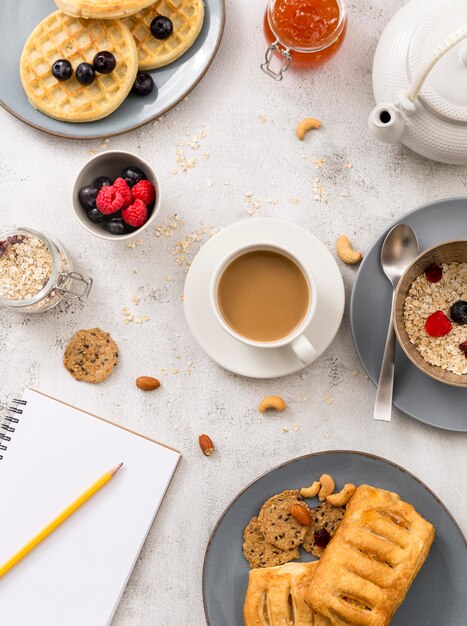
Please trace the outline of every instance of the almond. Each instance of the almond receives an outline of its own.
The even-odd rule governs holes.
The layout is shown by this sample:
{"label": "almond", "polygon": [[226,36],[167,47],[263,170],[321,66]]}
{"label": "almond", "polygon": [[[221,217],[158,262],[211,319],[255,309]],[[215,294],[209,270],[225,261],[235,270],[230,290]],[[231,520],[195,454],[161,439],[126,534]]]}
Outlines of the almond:
{"label": "almond", "polygon": [[214,451],[214,445],[211,439],[208,435],[202,433],[199,437],[199,444],[202,451],[205,456],[211,456]]}
{"label": "almond", "polygon": [[141,376],[136,379],[136,386],[144,391],[149,391],[154,390],[160,387],[160,381],[154,377],[146,376]]}
{"label": "almond", "polygon": [[312,519],[310,513],[303,505],[299,504],[293,504],[291,510],[291,514],[294,519],[300,524],[307,527],[311,526]]}

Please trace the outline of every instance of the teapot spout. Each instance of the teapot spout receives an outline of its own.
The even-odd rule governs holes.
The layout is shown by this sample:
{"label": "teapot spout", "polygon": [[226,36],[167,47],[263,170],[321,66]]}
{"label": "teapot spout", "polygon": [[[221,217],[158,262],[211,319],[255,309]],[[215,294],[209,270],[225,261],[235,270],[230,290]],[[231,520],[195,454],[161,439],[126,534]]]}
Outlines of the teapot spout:
{"label": "teapot spout", "polygon": [[377,105],[371,112],[368,119],[368,127],[371,135],[376,139],[384,143],[394,144],[400,141],[404,132],[405,126],[404,114],[393,103],[383,102]]}

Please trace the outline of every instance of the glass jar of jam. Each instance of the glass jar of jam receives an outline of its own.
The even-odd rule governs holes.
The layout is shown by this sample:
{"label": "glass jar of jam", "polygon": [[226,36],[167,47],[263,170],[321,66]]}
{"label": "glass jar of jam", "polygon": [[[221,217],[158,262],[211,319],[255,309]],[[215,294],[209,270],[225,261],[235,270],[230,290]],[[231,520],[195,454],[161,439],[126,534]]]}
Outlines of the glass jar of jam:
{"label": "glass jar of jam", "polygon": [[[269,0],[264,19],[264,29],[266,41],[269,45],[261,69],[275,80],[281,80],[284,72],[291,66],[308,68],[319,66],[334,56],[342,44],[347,28],[347,17],[344,0]],[[277,70],[272,67],[275,58],[279,60],[280,64]]]}
{"label": "glass jar of jam", "polygon": [[73,271],[71,261],[63,246],[56,240],[30,229],[18,228],[0,234],[0,306],[23,313],[40,313],[52,308],[64,299],[85,301],[92,286],[92,279]]}

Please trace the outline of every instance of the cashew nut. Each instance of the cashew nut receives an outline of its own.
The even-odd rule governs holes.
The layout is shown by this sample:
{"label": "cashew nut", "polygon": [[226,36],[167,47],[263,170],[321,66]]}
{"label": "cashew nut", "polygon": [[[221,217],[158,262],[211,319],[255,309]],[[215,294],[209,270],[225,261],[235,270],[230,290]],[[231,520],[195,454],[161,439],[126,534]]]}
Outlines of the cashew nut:
{"label": "cashew nut", "polygon": [[336,244],[336,248],[338,255],[342,261],[346,263],[352,265],[357,264],[363,259],[363,254],[359,251],[354,250],[352,246],[348,237],[344,235],[337,238]]}
{"label": "cashew nut", "polygon": [[281,412],[285,410],[287,405],[285,401],[279,396],[268,396],[263,399],[260,403],[258,408],[259,412],[263,413],[269,409],[273,409]]}
{"label": "cashew nut", "polygon": [[311,498],[317,495],[320,490],[321,486],[320,482],[316,481],[314,481],[310,487],[300,489],[300,494],[305,498]]}
{"label": "cashew nut", "polygon": [[343,489],[339,492],[331,495],[328,495],[326,499],[332,505],[337,507],[344,506],[347,504],[355,492],[357,487],[353,484],[345,484]]}
{"label": "cashew nut", "polygon": [[303,118],[298,124],[296,128],[296,132],[297,138],[301,141],[303,141],[305,136],[307,132],[313,129],[317,129],[321,127],[321,123],[318,119],[314,118]]}
{"label": "cashew nut", "polygon": [[335,485],[333,478],[327,474],[323,474],[320,478],[321,487],[318,494],[320,501],[325,501],[327,497],[333,493]]}

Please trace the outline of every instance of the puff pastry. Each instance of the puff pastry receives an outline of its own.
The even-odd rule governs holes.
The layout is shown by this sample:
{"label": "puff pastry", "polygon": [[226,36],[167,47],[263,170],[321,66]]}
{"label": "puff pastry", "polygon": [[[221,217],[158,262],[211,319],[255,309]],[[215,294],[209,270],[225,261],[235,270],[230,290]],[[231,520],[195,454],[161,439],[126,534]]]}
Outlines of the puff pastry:
{"label": "puff pastry", "polygon": [[402,501],[397,494],[365,485],[359,486],[349,503],[343,520],[316,567],[315,574],[306,594],[306,600],[315,613],[329,620],[332,625],[386,626],[404,599],[409,588],[428,555],[434,536],[434,527],[416,512],[413,506]]}
{"label": "puff pastry", "polygon": [[318,561],[306,563],[290,563],[276,567],[252,569],[249,574],[249,583],[244,605],[244,616],[245,626],[327,626],[328,622],[315,622],[313,612],[305,601],[305,594],[310,584]]}

